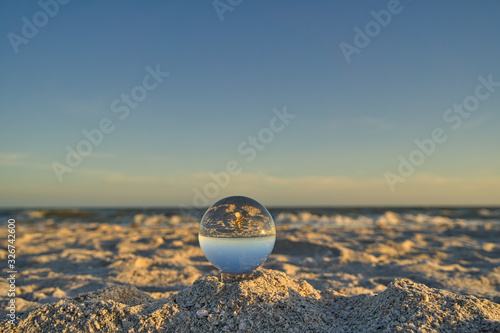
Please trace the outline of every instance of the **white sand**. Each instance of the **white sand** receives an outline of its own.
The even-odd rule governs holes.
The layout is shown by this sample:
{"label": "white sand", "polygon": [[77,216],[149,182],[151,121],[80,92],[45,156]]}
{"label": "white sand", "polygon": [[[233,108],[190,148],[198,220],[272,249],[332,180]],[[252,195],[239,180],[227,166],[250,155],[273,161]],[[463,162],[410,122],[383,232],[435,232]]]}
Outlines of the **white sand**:
{"label": "white sand", "polygon": [[[278,227],[275,250],[262,269],[247,280],[218,282],[216,269],[205,259],[198,243],[196,227],[133,228],[115,225],[20,226],[17,230],[18,279],[16,304],[22,331],[70,331],[73,324],[76,331],[140,331],[170,329],[186,330],[189,326],[198,331],[302,331],[309,329],[324,331],[339,329],[355,332],[365,330],[423,330],[500,331],[500,226],[492,224],[474,227],[444,225],[405,227],[387,224],[376,228],[305,228]],[[0,286],[3,319],[5,314],[7,280],[1,279]],[[0,255],[5,263],[7,252],[1,249]],[[9,325],[3,320],[0,328],[9,329]]]}

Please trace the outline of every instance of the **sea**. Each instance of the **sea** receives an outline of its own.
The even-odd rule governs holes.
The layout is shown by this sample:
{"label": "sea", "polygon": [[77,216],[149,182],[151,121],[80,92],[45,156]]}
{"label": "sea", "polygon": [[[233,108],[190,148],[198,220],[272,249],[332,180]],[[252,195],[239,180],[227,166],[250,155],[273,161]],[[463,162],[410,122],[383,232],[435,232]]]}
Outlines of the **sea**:
{"label": "sea", "polygon": [[[493,207],[274,207],[268,208],[277,226],[284,225],[295,227],[309,226],[320,227],[360,227],[401,226],[435,225],[444,224],[448,225],[469,226],[500,223],[500,207]],[[116,207],[112,208],[0,208],[0,223],[6,223],[10,219],[14,219],[18,222],[33,225],[39,225],[85,223],[105,223],[139,227],[153,227],[197,225],[207,208],[180,209],[175,207],[157,208],[128,208]]]}

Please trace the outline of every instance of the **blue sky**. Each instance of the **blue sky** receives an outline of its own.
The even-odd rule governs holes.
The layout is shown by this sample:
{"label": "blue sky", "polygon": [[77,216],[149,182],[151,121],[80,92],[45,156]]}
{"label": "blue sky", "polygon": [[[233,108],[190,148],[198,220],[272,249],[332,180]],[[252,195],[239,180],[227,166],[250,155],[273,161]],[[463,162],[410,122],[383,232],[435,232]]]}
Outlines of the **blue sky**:
{"label": "blue sky", "polygon": [[[473,101],[480,77],[500,83],[499,3],[495,1],[377,1],[274,1],[218,2],[231,9],[219,14],[211,1],[181,2],[94,1],[61,3],[51,0],[36,2],[3,2],[0,14],[0,55],[0,206],[188,206],[204,201],[212,203],[223,196],[237,194],[250,196],[267,205],[500,205],[500,87],[480,88],[481,93],[488,93],[456,128],[442,116],[455,104]],[[113,128],[75,168],[66,163],[67,147],[76,151],[79,143],[87,139],[81,131],[97,129],[102,119],[109,119]],[[270,123],[283,110],[295,116],[259,150],[251,161],[238,148],[250,149],[249,136],[268,138]],[[371,11],[392,15],[385,27],[374,22],[369,44],[350,56],[349,64],[340,46],[342,42],[355,46],[355,26],[365,33],[375,19]],[[418,153],[415,141],[429,139],[434,128],[441,128],[447,137],[431,154]],[[124,120],[112,105],[126,107],[121,98],[135,91],[141,99]],[[228,161],[237,161],[240,172],[216,182],[209,174],[225,172]],[[170,73],[158,82],[150,77],[148,84],[158,83],[154,89],[140,88],[149,72],[147,68]],[[410,175],[399,173],[400,157],[408,161],[412,153],[416,162]],[[71,168],[72,172],[54,172],[54,163]],[[36,34],[23,26],[38,23]]]}

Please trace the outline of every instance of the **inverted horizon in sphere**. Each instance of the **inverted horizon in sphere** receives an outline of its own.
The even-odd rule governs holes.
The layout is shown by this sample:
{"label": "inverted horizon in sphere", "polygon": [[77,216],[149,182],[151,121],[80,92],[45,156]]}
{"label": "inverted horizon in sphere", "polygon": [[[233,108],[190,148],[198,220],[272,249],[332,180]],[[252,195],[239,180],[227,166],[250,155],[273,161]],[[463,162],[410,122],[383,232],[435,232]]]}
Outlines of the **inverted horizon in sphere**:
{"label": "inverted horizon in sphere", "polygon": [[251,271],[263,264],[271,253],[274,247],[276,235],[260,237],[240,238],[227,238],[207,237],[199,235],[199,240],[201,248],[207,259],[224,273],[235,274],[243,274]]}

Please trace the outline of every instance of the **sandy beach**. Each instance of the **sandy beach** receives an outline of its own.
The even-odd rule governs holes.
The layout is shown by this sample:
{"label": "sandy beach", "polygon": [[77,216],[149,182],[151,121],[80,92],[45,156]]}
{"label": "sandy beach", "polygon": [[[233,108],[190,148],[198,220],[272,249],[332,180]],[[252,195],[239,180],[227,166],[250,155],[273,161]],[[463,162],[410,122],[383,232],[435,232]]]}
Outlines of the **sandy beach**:
{"label": "sandy beach", "polygon": [[[50,221],[18,225],[16,242],[18,274],[16,282],[16,307],[19,330],[29,332],[137,332],[160,331],[226,332],[377,331],[465,331],[500,331],[500,224],[487,222],[477,225],[450,223],[447,219],[431,224],[399,225],[396,213],[388,212],[370,227],[303,225],[281,223],[277,225],[277,240],[274,250],[264,265],[251,275],[220,280],[217,269],[206,260],[198,244],[198,227],[196,222],[183,223],[173,219],[160,224],[122,223],[54,223]],[[2,319],[5,319],[8,282],[2,278],[0,285]],[[4,320],[0,323],[0,331],[9,331],[12,327]],[[4,246],[0,252],[3,262],[8,258]],[[6,228],[2,228],[1,238],[6,239]]]}

